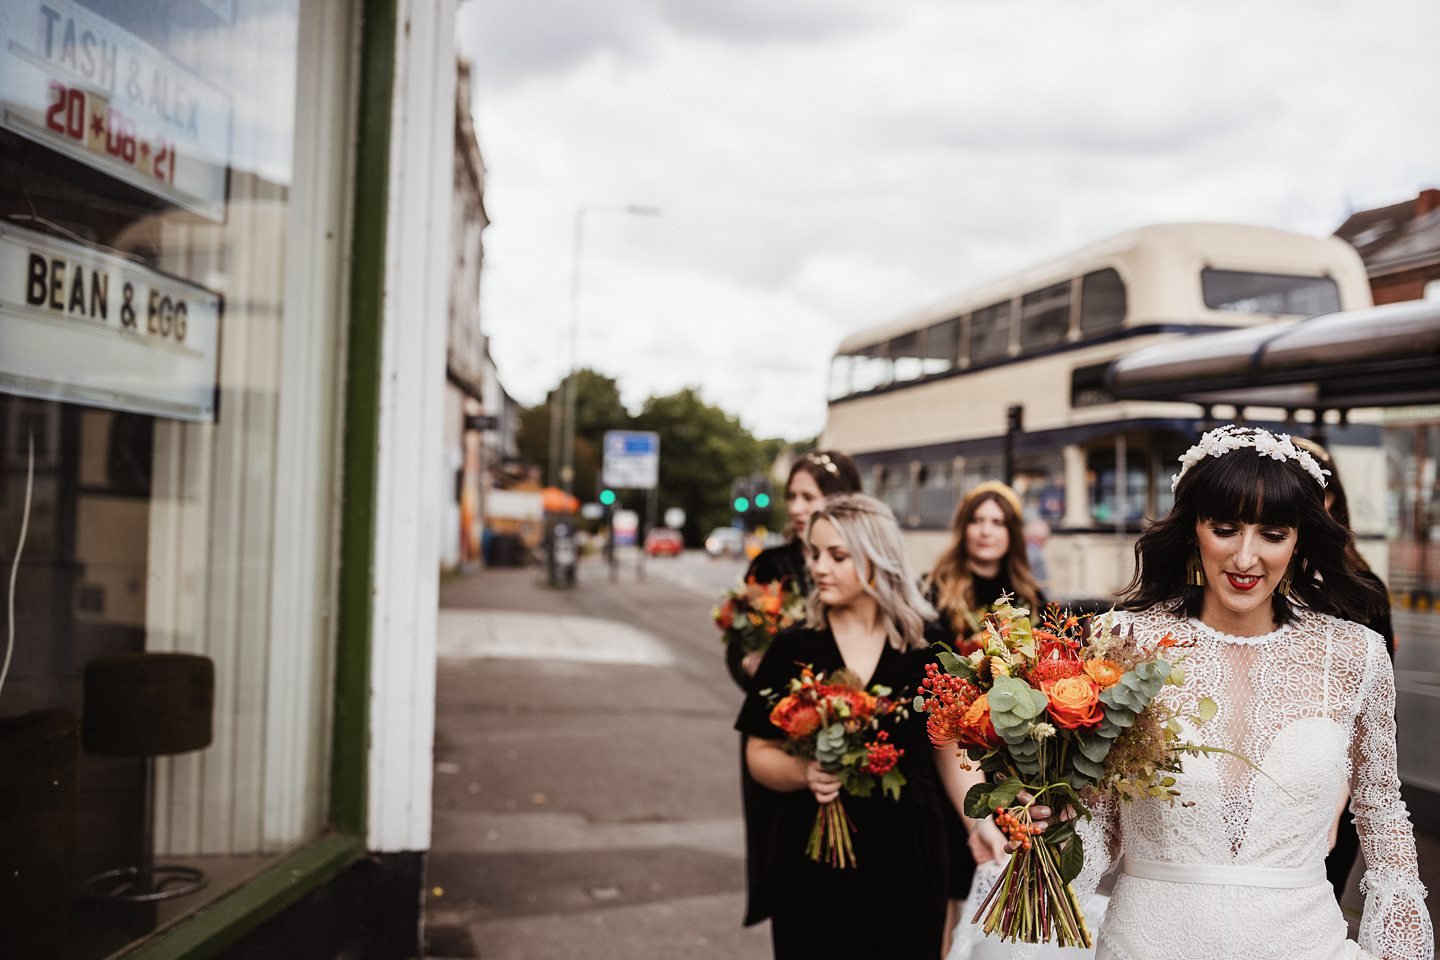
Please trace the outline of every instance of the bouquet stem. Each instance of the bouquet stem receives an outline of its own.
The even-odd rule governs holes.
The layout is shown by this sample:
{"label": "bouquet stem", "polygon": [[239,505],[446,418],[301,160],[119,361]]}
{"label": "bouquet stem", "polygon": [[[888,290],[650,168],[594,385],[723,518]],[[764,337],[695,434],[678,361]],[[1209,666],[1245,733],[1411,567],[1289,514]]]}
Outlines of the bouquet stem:
{"label": "bouquet stem", "polygon": [[851,835],[856,829],[838,799],[820,805],[807,845],[806,851],[812,860],[825,863],[833,868],[842,869],[855,867],[857,863]]}
{"label": "bouquet stem", "polygon": [[1054,940],[1059,947],[1075,946],[1092,949],[1093,941],[1077,897],[1060,872],[1058,851],[1040,835],[1034,838],[1032,845],[1015,851],[1001,876],[971,921],[983,924],[984,932],[1013,942],[1044,943]]}

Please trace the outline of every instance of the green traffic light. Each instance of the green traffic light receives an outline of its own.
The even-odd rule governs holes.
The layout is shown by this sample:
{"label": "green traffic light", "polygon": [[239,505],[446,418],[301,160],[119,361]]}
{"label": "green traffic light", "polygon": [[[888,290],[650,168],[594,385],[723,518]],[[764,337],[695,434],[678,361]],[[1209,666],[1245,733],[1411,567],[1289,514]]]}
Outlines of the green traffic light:
{"label": "green traffic light", "polygon": [[767,509],[770,505],[770,496],[766,493],[758,493],[755,497],[755,506],[759,509]]}
{"label": "green traffic light", "polygon": [[617,499],[615,491],[610,489],[603,489],[599,495],[599,500],[602,505],[607,506],[613,505]]}
{"label": "green traffic light", "polygon": [[748,499],[744,497],[737,497],[734,501],[734,509],[736,513],[745,513],[749,508],[750,504]]}

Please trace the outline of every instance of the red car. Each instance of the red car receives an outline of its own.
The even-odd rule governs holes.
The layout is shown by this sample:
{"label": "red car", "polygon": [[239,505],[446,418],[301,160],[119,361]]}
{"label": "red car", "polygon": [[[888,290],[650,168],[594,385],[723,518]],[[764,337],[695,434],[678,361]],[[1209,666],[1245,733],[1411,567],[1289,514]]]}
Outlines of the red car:
{"label": "red car", "polygon": [[672,528],[657,527],[650,530],[646,535],[644,541],[644,548],[647,555],[652,556],[679,556],[685,548],[681,532]]}

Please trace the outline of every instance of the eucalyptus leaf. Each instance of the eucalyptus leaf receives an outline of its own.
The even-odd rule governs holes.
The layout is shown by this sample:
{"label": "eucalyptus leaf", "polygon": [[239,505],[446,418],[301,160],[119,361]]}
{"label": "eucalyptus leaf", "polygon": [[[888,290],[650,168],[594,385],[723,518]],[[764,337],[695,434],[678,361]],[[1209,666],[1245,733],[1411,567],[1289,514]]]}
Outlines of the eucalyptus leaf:
{"label": "eucalyptus leaf", "polygon": [[1103,777],[1105,769],[1103,763],[1092,760],[1080,751],[1070,757],[1075,769],[1089,777],[1096,779]]}
{"label": "eucalyptus leaf", "polygon": [[1204,697],[1198,703],[1196,709],[1195,719],[1201,723],[1207,722],[1215,716],[1218,711],[1218,705],[1214,700],[1208,697]]}
{"label": "eucalyptus leaf", "polygon": [[1108,755],[1113,745],[1112,741],[1098,735],[1082,731],[1078,735],[1076,740],[1080,753],[1092,761],[1102,764]]}

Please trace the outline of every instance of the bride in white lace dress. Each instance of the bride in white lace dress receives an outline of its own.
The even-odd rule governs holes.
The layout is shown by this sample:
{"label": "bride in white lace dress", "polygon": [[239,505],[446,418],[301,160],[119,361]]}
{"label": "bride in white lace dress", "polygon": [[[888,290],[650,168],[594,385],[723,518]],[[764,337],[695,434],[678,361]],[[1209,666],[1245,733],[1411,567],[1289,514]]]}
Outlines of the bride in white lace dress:
{"label": "bride in white lace dress", "polygon": [[[1144,645],[1174,642],[1184,649],[1185,684],[1163,694],[1190,708],[1207,695],[1220,707],[1213,720],[1186,731],[1186,739],[1230,749],[1261,768],[1224,754],[1184,759],[1180,802],[1101,803],[1083,828],[1088,863],[1075,887],[1084,897],[1112,864],[1120,868],[1097,942],[1097,957],[1123,960],[1240,958],[1432,960],[1434,938],[1418,873],[1412,829],[1396,772],[1395,690],[1392,669],[1379,635],[1338,617],[1360,615],[1385,599],[1349,570],[1343,555],[1348,533],[1324,511],[1321,467],[1285,437],[1229,426],[1209,433],[1182,460],[1173,512],[1143,533],[1136,546],[1137,570],[1118,621]],[[1348,784],[1365,860],[1365,905],[1357,942],[1351,940],[1323,867],[1334,810]]]}

